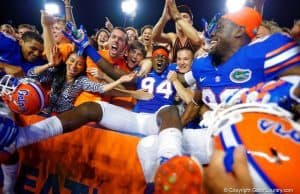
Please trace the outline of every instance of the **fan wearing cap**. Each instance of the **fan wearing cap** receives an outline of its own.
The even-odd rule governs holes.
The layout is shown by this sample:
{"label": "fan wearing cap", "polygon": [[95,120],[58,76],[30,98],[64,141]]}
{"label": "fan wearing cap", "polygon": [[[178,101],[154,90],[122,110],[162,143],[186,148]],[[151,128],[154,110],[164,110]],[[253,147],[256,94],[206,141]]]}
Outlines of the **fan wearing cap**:
{"label": "fan wearing cap", "polygon": [[[289,37],[279,33],[274,34],[265,38],[250,42],[255,37],[256,32],[262,21],[260,14],[252,8],[245,7],[239,11],[223,15],[218,22],[216,29],[212,34],[212,49],[207,57],[199,58],[194,61],[192,67],[192,71],[184,75],[185,80],[189,85],[196,82],[202,94],[202,101],[209,106],[218,104],[224,101],[227,96],[241,88],[248,88],[255,85],[260,82],[273,80],[283,75],[298,75],[300,72],[299,68],[300,58],[300,48],[299,44]],[[198,103],[201,103],[200,98]]]}
{"label": "fan wearing cap", "polygon": [[[176,54],[179,49],[184,47],[188,47],[190,49],[195,53],[203,43],[202,39],[200,38],[200,34],[193,26],[193,15],[191,9],[186,5],[181,5],[176,7],[175,1],[170,1],[166,0],[164,9],[161,17],[153,29],[152,36],[154,41],[163,43],[167,43],[172,45],[172,61],[176,61]],[[171,18],[175,21],[176,33],[171,32],[167,33],[164,33],[163,30],[166,24]]]}

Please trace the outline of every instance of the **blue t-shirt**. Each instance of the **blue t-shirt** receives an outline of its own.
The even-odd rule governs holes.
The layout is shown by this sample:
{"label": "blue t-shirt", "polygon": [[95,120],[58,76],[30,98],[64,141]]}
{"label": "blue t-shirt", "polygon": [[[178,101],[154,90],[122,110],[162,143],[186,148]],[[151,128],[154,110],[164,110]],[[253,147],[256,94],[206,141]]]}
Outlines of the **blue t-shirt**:
{"label": "blue t-shirt", "polygon": [[202,99],[206,104],[223,102],[232,92],[238,89],[251,87],[260,82],[263,82],[275,79],[285,70],[300,63],[300,47],[298,43],[294,41],[289,37],[278,33],[262,39],[257,40],[241,48],[223,64],[216,66],[213,65],[211,56],[209,54],[207,57],[195,59],[192,66],[192,74],[202,92]]}
{"label": "blue t-shirt", "polygon": [[176,91],[171,82],[167,80],[167,76],[170,70],[171,71],[175,71],[176,69],[176,64],[170,64],[165,70],[165,71],[160,74],[156,73],[153,69],[145,78],[138,78],[136,83],[137,89],[144,89],[149,90],[147,91],[151,93],[155,96],[150,100],[138,100],[137,103],[134,108],[134,112],[139,112],[152,113],[156,112],[159,108],[165,105],[171,105],[174,103]]}

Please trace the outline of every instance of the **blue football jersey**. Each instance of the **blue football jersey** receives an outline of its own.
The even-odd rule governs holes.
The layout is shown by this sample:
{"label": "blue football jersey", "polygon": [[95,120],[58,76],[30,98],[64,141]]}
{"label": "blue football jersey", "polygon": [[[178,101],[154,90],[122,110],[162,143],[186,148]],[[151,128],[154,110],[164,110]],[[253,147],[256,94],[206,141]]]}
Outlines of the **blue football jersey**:
{"label": "blue football jersey", "polygon": [[170,64],[165,70],[162,74],[158,74],[153,70],[144,78],[138,78],[137,81],[137,89],[144,89],[153,94],[155,96],[150,100],[138,100],[137,103],[134,108],[134,112],[139,112],[152,113],[156,112],[159,108],[165,105],[171,105],[174,103],[176,91],[171,82],[167,80],[167,76],[170,70],[171,71],[175,71],[176,69],[176,64]]}
{"label": "blue football jersey", "polygon": [[21,54],[21,48],[18,43],[16,39],[9,35],[8,35],[5,33],[0,32],[0,61],[11,65],[20,66],[21,64],[22,57]]}
{"label": "blue football jersey", "polygon": [[[0,32],[0,62],[3,62],[12,65],[21,67],[22,69],[25,73],[26,74],[29,69],[35,66],[42,65],[46,63],[43,59],[40,58],[36,61],[32,63],[24,61],[22,57],[22,53],[21,48],[17,40],[9,35],[8,35],[5,33]],[[2,74],[4,74],[3,71]]]}
{"label": "blue football jersey", "polygon": [[192,66],[192,74],[202,92],[202,98],[205,103],[209,105],[212,103],[214,104],[222,102],[233,92],[241,88],[248,88],[253,86],[260,82],[268,81],[277,78],[281,72],[295,65],[299,64],[300,60],[300,47],[298,43],[294,41],[288,36],[279,33],[267,37],[263,39],[259,39],[241,48],[230,58],[223,64],[216,66],[213,65],[211,56],[209,54],[207,57],[195,59]]}

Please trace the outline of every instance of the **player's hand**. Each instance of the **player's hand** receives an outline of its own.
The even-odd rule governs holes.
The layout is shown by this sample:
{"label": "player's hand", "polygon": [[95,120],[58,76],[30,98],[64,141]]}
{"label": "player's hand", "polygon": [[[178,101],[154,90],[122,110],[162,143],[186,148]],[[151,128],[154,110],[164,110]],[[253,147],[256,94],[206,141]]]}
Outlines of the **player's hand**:
{"label": "player's hand", "polygon": [[70,41],[75,43],[75,44],[78,48],[78,55],[82,55],[84,51],[84,50],[89,44],[87,33],[83,26],[81,24],[79,29],[77,29],[75,25],[70,22],[67,22],[65,29],[67,29],[61,32],[70,40]]}
{"label": "player's hand", "polygon": [[[248,167],[246,153],[244,147],[237,147],[233,152],[228,154],[234,154],[232,155],[226,155],[223,151],[215,150],[212,156],[208,166],[203,168],[204,176],[204,187],[206,188],[208,193],[213,194],[225,193],[229,192],[232,188],[241,190],[243,189],[247,189],[247,193],[252,193],[253,184]],[[233,165],[231,162],[231,172],[228,172],[225,167],[225,157],[233,157]]]}
{"label": "player's hand", "polygon": [[199,123],[200,128],[210,128],[208,127],[212,125],[214,120],[215,120],[216,113],[214,111],[210,110],[209,110],[205,112],[204,112],[202,116],[202,119]]}
{"label": "player's hand", "polygon": [[167,76],[167,79],[171,82],[173,82],[178,79],[177,74],[175,71],[170,71]]}

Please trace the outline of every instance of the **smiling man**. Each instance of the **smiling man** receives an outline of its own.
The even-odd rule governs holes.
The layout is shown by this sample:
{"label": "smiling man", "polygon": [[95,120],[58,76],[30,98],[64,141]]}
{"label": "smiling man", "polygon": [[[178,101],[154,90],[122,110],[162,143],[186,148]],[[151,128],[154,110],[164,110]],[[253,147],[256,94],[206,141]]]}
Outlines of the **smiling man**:
{"label": "smiling man", "polygon": [[43,50],[43,41],[42,37],[38,34],[34,32],[28,32],[24,33],[20,41],[19,42],[12,37],[6,34],[1,32],[0,35],[0,66],[1,64],[0,70],[7,74],[11,74],[15,76],[19,76],[28,71],[31,67],[44,64],[45,61],[41,58]]}
{"label": "smiling man", "polygon": [[208,105],[218,104],[222,102],[233,92],[243,88],[248,88],[253,86],[260,82],[268,81],[276,79],[281,76],[290,74],[295,75],[299,75],[300,51],[300,46],[289,37],[278,33],[274,34],[263,39],[259,39],[250,43],[251,39],[253,39],[257,30],[261,23],[261,17],[258,12],[251,8],[246,7],[237,12],[224,15],[218,22],[216,29],[212,35],[212,48],[208,56],[196,59],[192,66],[192,71],[184,75],[187,83],[194,83],[196,82],[202,93],[202,101]]}

